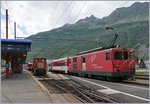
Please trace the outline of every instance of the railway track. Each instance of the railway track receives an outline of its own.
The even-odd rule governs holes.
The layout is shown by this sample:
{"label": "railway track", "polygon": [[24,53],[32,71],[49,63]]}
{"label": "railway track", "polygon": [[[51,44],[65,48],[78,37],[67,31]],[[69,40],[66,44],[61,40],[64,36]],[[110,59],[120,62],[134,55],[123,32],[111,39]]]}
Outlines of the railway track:
{"label": "railway track", "polygon": [[83,85],[82,84],[71,79],[67,80],[65,80],[61,78],[59,80],[53,79],[49,79],[45,76],[43,77],[41,76],[36,78],[42,78],[44,79],[39,81],[51,92],[49,93],[68,93],[72,95],[76,98],[83,103],[119,103],[121,102],[117,99],[115,99],[103,93],[101,93],[95,90]]}

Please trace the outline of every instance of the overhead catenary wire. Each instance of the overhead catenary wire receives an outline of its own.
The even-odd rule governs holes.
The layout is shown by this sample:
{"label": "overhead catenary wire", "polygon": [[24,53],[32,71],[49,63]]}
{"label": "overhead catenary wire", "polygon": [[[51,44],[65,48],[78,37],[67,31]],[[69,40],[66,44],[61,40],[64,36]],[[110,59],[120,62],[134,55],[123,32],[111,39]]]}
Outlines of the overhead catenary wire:
{"label": "overhead catenary wire", "polygon": [[58,1],[54,9],[50,15],[48,21],[48,23],[49,25],[49,21],[51,25],[51,21],[53,16],[54,15],[57,8],[60,2],[61,1]]}
{"label": "overhead catenary wire", "polygon": [[128,2],[130,1],[125,1],[125,2],[118,6],[117,8],[119,8],[123,6]]}
{"label": "overhead catenary wire", "polygon": [[76,20],[79,16],[85,5],[87,1],[88,0],[86,0],[82,6],[80,10],[74,20],[75,22]]}
{"label": "overhead catenary wire", "polygon": [[59,40],[72,41],[80,41],[93,42],[97,42],[94,40],[90,40],[78,39],[70,39],[60,38],[62,39],[58,38],[31,38],[31,40],[45,40],[43,41],[51,39],[52,40]]}
{"label": "overhead catenary wire", "polygon": [[11,10],[8,5],[7,1],[5,1],[6,6],[9,11],[9,12],[11,15],[12,16]]}
{"label": "overhead catenary wire", "polygon": [[54,29],[55,27],[63,16],[66,12],[71,4],[72,4],[73,0],[72,0],[67,7],[63,12],[55,24],[54,26],[53,24]]}
{"label": "overhead catenary wire", "polygon": [[75,2],[74,0],[73,6],[68,16],[68,20],[69,19],[72,13],[75,6]]}
{"label": "overhead catenary wire", "polygon": [[5,12],[5,8],[3,4],[1,3],[3,2],[0,2],[1,4],[1,9],[3,12],[4,14]]}

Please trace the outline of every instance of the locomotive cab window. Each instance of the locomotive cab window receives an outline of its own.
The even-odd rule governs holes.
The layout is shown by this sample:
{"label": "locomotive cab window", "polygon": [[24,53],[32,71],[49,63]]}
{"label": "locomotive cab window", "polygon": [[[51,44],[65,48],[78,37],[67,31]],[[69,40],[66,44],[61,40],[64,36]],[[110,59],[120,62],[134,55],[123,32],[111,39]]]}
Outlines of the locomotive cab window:
{"label": "locomotive cab window", "polygon": [[122,60],[122,52],[115,52],[114,55],[114,59],[117,60]]}
{"label": "locomotive cab window", "polygon": [[128,52],[124,52],[124,60],[128,60]]}
{"label": "locomotive cab window", "polygon": [[110,60],[110,52],[106,52],[108,53],[105,53],[106,60]]}

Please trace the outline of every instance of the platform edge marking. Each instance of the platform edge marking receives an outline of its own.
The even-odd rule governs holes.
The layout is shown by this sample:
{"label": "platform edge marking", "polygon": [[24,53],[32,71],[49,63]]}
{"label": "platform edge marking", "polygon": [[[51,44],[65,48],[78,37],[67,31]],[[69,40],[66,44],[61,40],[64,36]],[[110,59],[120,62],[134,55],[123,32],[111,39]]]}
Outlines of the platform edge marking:
{"label": "platform edge marking", "polygon": [[[149,99],[147,99],[134,95],[130,94],[120,91],[119,92],[121,93],[125,95],[126,95],[139,99],[146,101],[150,102],[149,101]],[[76,78],[85,82],[91,83],[91,84],[99,86],[107,89],[111,89],[111,88],[98,84],[95,83],[87,80],[82,79],[75,77]],[[114,89],[113,88],[113,90],[114,90]]]}

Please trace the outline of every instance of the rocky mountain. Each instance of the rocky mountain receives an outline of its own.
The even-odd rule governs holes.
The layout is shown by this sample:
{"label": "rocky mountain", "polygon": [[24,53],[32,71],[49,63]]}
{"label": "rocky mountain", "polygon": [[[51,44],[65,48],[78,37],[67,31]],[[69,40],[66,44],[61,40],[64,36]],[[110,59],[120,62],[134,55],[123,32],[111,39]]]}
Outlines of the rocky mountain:
{"label": "rocky mountain", "polygon": [[121,46],[122,47],[126,47],[130,48],[135,49],[138,56],[140,58],[148,59],[149,49],[149,2],[147,2],[141,3],[137,2],[128,7],[126,7],[118,8],[114,11],[108,16],[101,19],[96,18],[94,15],[92,15],[83,19],[78,20],[75,24],[65,24],[64,26],[49,31],[43,32],[38,33],[27,38],[32,40],[32,52],[29,53],[28,56],[27,60],[30,61],[35,57],[44,57],[48,59],[55,59],[64,57],[74,55],[79,52],[103,46],[109,46],[114,36],[114,34],[109,33],[105,28],[109,26],[114,28],[119,35],[117,39],[115,44],[117,44]]}
{"label": "rocky mountain", "polygon": [[78,24],[91,23],[97,21],[99,19],[97,18],[93,15],[89,16],[91,17],[87,17],[83,19],[78,20],[76,23],[77,24]]}
{"label": "rocky mountain", "polygon": [[149,3],[146,2],[142,3],[137,2],[135,3],[129,7],[118,8],[112,13],[107,17],[102,18],[106,21],[117,22],[121,22],[126,21],[124,22],[130,21],[128,22],[133,21],[137,21],[142,19],[143,20],[148,20],[149,18],[148,19],[149,9],[148,11],[149,7]]}

